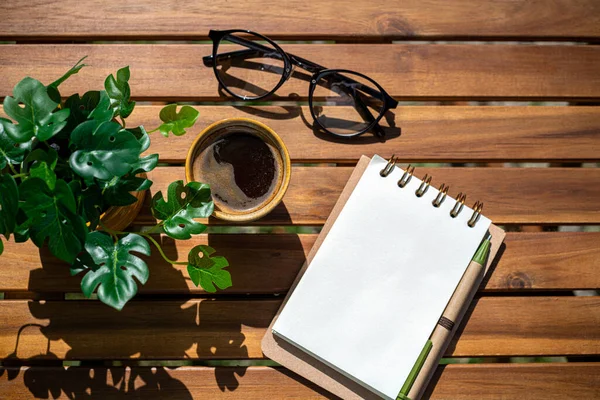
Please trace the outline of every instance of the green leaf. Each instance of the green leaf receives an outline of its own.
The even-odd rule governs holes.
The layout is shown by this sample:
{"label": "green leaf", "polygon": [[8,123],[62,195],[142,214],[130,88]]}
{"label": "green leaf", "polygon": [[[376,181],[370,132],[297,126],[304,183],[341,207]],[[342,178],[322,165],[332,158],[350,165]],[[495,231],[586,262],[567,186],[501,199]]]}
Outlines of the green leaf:
{"label": "green leaf", "polygon": [[194,108],[190,106],[183,106],[177,114],[177,104],[171,104],[164,107],[160,112],[159,116],[163,122],[158,129],[163,136],[168,137],[170,131],[176,136],[184,135],[186,132],[185,128],[192,127],[195,123],[199,116],[199,112]]}
{"label": "green leaf", "polygon": [[54,190],[56,183],[56,175],[49,165],[45,162],[36,162],[34,166],[30,170],[30,178],[39,178],[43,180],[48,186],[50,190]]}
{"label": "green leaf", "polygon": [[[159,158],[157,154],[152,154],[142,158],[132,165],[131,173],[135,175],[142,172],[149,172],[153,170],[156,166]],[[125,130],[134,135],[138,141],[141,147],[141,153],[145,152],[149,148],[151,143],[150,138],[147,132],[143,126],[138,126],[140,127]]]}
{"label": "green leaf", "polygon": [[82,68],[86,66],[86,64],[82,64],[82,61],[86,59],[87,55],[83,57],[74,65],[74,66],[61,77],[49,85],[49,86],[53,87],[57,87],[65,81],[71,76],[78,73]]}
{"label": "green leaf", "polygon": [[219,289],[225,289],[232,286],[231,274],[223,268],[229,266],[228,261],[223,256],[209,257],[216,251],[211,247],[203,245],[199,245],[190,250],[188,257],[188,263],[187,268],[190,278],[196,286],[201,286],[205,291],[213,293],[216,292],[215,284]]}
{"label": "green leaf", "polygon": [[116,177],[110,181],[101,183],[103,198],[106,204],[113,206],[125,206],[133,204],[137,201],[137,198],[129,192],[137,192],[147,190],[152,186],[153,182],[147,179],[133,175],[128,174],[120,178]]}
{"label": "green leaf", "polygon": [[16,227],[16,218],[19,207],[19,190],[15,181],[10,175],[6,174],[0,176],[0,234],[4,235],[6,239],[10,239],[10,234],[14,232]]}
{"label": "green leaf", "polygon": [[71,134],[71,143],[77,150],[70,156],[70,164],[75,173],[89,181],[93,178],[107,181],[115,177],[120,177],[130,172],[132,165],[138,161],[141,151],[141,146],[132,133],[122,130],[118,123],[111,122],[86,121],[77,127]]}
{"label": "green leaf", "polygon": [[[112,110],[110,107],[110,101],[104,91],[88,91],[81,97],[77,94],[70,96],[65,102],[64,107],[70,109],[70,115],[66,126],[61,132],[60,137],[64,131],[66,138],[79,125],[89,119],[92,119],[102,121],[110,121],[112,118]],[[105,104],[101,108],[102,94],[104,94]]]}
{"label": "green leaf", "polygon": [[132,167],[132,173],[137,174],[143,172],[149,172],[154,170],[158,163],[159,158],[158,154],[152,154],[145,157],[139,159]]}
{"label": "green leaf", "polygon": [[18,164],[22,162],[25,153],[31,149],[31,142],[19,143],[9,137],[4,128],[4,123],[12,123],[8,120],[0,117],[0,170],[4,169],[9,164]]}
{"label": "green leaf", "polygon": [[45,162],[53,171],[56,167],[58,162],[58,154],[56,150],[52,148],[47,149],[49,150],[44,150],[40,148],[37,148],[30,153],[24,160],[27,163],[32,163],[36,161]]}
{"label": "green leaf", "polygon": [[147,150],[150,146],[151,143],[150,138],[147,132],[144,127],[140,125],[136,128],[130,128],[126,130],[130,132],[136,137],[141,146],[141,151],[143,152]]}
{"label": "green leaf", "polygon": [[148,267],[144,261],[130,252],[134,252],[150,256],[150,247],[143,237],[136,234],[129,234],[115,243],[109,235],[96,231],[88,234],[85,244],[85,248],[93,261],[93,266],[88,261],[79,259],[74,266],[74,271],[87,270],[81,282],[81,287],[85,296],[89,298],[97,288],[98,297],[101,301],[120,311],[126,303],[137,294],[137,286],[134,277],[143,285],[147,282],[149,275]]}
{"label": "green leaf", "polygon": [[16,243],[23,243],[28,241],[30,237],[28,222],[29,222],[25,213],[22,208],[19,208],[16,218],[17,225],[14,232],[14,239]]}
{"label": "green leaf", "polygon": [[164,229],[166,234],[175,239],[190,239],[192,234],[199,234],[205,230],[206,226],[193,220],[193,218],[205,218],[211,215],[214,207],[211,196],[209,185],[197,182],[190,182],[184,187],[183,181],[179,180],[170,184],[168,188],[168,201],[164,201],[162,192],[156,193],[152,200],[152,212],[155,218],[164,221]]}
{"label": "green leaf", "polygon": [[0,254],[1,256],[4,250],[4,245],[1,239],[0,242]]}
{"label": "green leaf", "polygon": [[76,206],[75,199],[71,190],[65,181],[57,179],[55,189],[51,190],[41,178],[29,178],[20,185],[20,192],[21,208],[26,215],[27,221],[20,227],[24,228],[28,227],[31,238],[38,247],[42,247],[47,239],[51,253],[58,258],[67,262],[72,263],[77,255],[81,251],[87,229],[83,220],[76,212]]}
{"label": "green leaf", "polygon": [[135,102],[130,100],[130,87],[128,82],[130,77],[130,71],[128,66],[117,71],[117,76],[116,80],[112,74],[107,77],[105,81],[105,89],[109,96],[111,106],[114,112],[114,116],[120,115],[123,118],[127,118],[133,110],[135,106]]}
{"label": "green leaf", "polygon": [[87,65],[80,63],[88,56],[84,56],[68,71],[60,78],[55,81],[49,85],[48,84],[47,90],[48,94],[53,101],[60,103],[61,99],[60,93],[58,89],[58,86],[71,76],[79,72],[80,69]]}
{"label": "green leaf", "polygon": [[[45,141],[49,139],[57,133],[66,125],[69,114],[69,109],[64,109],[59,111],[53,112],[59,104],[50,98],[44,85],[40,82],[30,77],[26,77],[17,84],[13,91],[14,97],[7,96],[4,101],[4,112],[15,121],[19,124],[16,125],[8,122],[2,122],[6,131],[12,140],[22,143],[29,141],[32,137],[36,137],[41,141]],[[23,108],[18,104],[22,102]]]}
{"label": "green leaf", "polygon": [[68,183],[74,195],[77,206],[77,213],[82,216],[85,222],[90,223],[89,230],[92,231],[96,229],[100,220],[101,210],[105,209],[102,192],[97,185],[92,185],[82,190],[81,182],[75,180]]}
{"label": "green leaf", "polygon": [[108,121],[113,120],[114,112],[111,106],[111,101],[109,95],[104,91],[99,91],[99,99],[97,104],[95,108],[89,113],[88,118],[99,121]]}

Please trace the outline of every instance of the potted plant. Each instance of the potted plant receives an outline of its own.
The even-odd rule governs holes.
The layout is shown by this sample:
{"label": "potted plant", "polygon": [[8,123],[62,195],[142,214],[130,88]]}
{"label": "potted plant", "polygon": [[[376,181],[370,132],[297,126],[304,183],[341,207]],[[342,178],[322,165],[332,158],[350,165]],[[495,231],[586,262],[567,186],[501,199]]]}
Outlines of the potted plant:
{"label": "potted plant", "polygon": [[[224,269],[229,264],[223,256],[212,256],[215,250],[205,245],[196,246],[189,252],[187,263],[169,260],[152,234],[163,233],[175,239],[185,240],[204,231],[207,227],[194,219],[209,217],[214,210],[209,185],[198,182],[175,181],[169,185],[166,198],[159,191],[152,199],[152,213],[159,223],[145,232],[122,232],[123,227],[111,222],[111,215],[131,222],[139,210],[143,196],[153,183],[145,175],[157,166],[158,154],[143,155],[150,146],[150,136],[143,126],[127,127],[126,120],[135,108],[135,102],[130,100],[129,67],[122,68],[105,79],[104,90],[86,92],[83,96],[75,94],[63,100],[59,91],[60,84],[85,66],[83,59],[56,81],[47,85],[27,76],[16,85],[11,96],[4,98],[4,111],[10,119],[0,118],[0,233],[8,240],[12,234],[16,242],[32,241],[38,247],[47,246],[53,255],[69,264],[73,275],[80,274],[82,292],[89,298],[96,290],[99,300],[119,310],[137,293],[137,283],[144,285],[149,277],[148,265],[139,255],[151,255],[150,243],[154,245],[165,260],[172,264],[185,264],[193,282],[211,293],[231,286],[231,275]],[[163,122],[156,130],[167,136],[171,133],[181,135],[196,122],[198,111],[186,105],[177,113],[177,105],[171,104],[161,110],[160,117]],[[0,255],[4,246],[0,240]]]}

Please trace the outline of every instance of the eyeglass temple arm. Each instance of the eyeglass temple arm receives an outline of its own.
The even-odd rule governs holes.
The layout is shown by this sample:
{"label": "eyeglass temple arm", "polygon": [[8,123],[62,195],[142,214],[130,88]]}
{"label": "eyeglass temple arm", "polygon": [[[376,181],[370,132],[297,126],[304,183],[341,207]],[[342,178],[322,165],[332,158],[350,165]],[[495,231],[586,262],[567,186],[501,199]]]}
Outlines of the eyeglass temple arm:
{"label": "eyeglass temple arm", "polygon": [[[364,119],[371,124],[375,122],[375,118],[369,110],[361,98],[360,94],[355,91],[351,91],[351,95],[355,101],[355,107],[357,111],[362,117]],[[383,129],[379,124],[380,123],[375,123],[372,129],[373,129],[375,133],[379,138],[385,138],[385,133]]]}
{"label": "eyeglass temple arm", "polygon": [[[224,53],[218,55],[219,58],[223,57],[228,58],[236,57],[251,58],[258,55],[267,54],[275,57],[281,59],[281,55],[272,48],[268,47],[256,42],[232,35],[226,35],[227,41],[247,47],[247,49]],[[214,60],[212,55],[203,57],[203,65],[211,67],[214,65]]]}

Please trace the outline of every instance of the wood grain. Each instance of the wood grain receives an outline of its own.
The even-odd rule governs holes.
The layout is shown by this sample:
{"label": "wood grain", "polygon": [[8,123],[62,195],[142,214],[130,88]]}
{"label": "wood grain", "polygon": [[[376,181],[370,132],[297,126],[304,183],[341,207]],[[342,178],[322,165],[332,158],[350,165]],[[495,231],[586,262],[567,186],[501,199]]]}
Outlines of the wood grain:
{"label": "wood grain", "polygon": [[[418,178],[428,174],[433,176],[432,185],[437,188],[443,182],[450,186],[449,196],[455,196],[460,192],[468,193],[467,204],[472,205],[477,199],[485,203],[484,214],[498,224],[600,224],[600,204],[598,200],[600,189],[600,169],[592,168],[417,168],[415,173]],[[320,225],[324,223],[352,171],[351,167],[293,167],[290,185],[282,203],[264,218],[252,223],[258,225],[286,225],[293,224]],[[149,190],[153,194],[160,190],[165,190],[170,182],[184,178],[184,167],[160,167],[149,174],[155,185]],[[154,224],[156,220],[149,214],[149,197],[135,223],[140,224]],[[226,222],[211,218],[210,224],[223,224]]]}
{"label": "wood grain", "polygon": [[448,365],[438,369],[434,382],[423,399],[483,400],[488,399],[545,399],[561,400],[565,398],[591,399],[600,397],[600,365],[596,363],[574,363],[567,364],[546,363],[542,364],[508,364]]}
{"label": "wood grain", "polygon": [[[388,159],[393,154],[400,156],[403,161],[570,161],[594,161],[600,159],[600,108],[592,106],[557,107],[553,106],[518,107],[512,106],[404,106],[395,111],[393,128],[383,121],[390,139],[384,142],[377,140],[370,134],[349,141],[337,140],[314,131],[312,127],[313,121],[308,107],[295,106],[283,107],[253,107],[201,106],[197,108],[200,113],[197,123],[185,136],[165,138],[158,133],[153,135],[151,151],[159,152],[161,161],[183,163],[196,134],[213,122],[227,118],[240,117],[252,118],[267,124],[279,134],[287,146],[293,162],[355,162],[364,154],[378,154]],[[128,121],[129,126],[143,125],[149,129],[153,129],[162,123],[159,118],[160,106],[137,106]],[[4,116],[0,105],[0,116]]]}
{"label": "wood grain", "polygon": [[84,3],[70,0],[51,5],[42,1],[24,3],[17,0],[4,0],[0,5],[0,39],[69,39],[74,40],[97,39],[205,39],[209,29],[229,29],[237,27],[254,30],[270,36],[291,39],[311,39],[342,38],[348,40],[356,39],[451,38],[515,38],[519,37],[558,40],[600,37],[600,9],[594,0],[541,2],[523,0],[504,2],[489,0],[468,1],[464,0],[443,1],[393,0],[386,2],[385,7],[373,2],[356,3],[345,0],[337,0],[326,3],[311,1],[301,3],[284,1],[235,0],[224,4],[207,1],[187,2],[184,7],[175,0],[158,1],[148,0],[129,2],[91,0]]}
{"label": "wood grain", "polygon": [[[168,162],[183,162],[190,146],[197,133],[213,122],[226,118],[243,117],[256,119],[268,125],[281,136],[294,162],[355,162],[364,154],[378,154],[385,158],[395,154],[405,161],[537,161],[584,161],[600,159],[600,108],[583,106],[561,107],[431,106],[404,106],[395,111],[393,127],[383,121],[390,139],[384,142],[375,139],[371,133],[351,141],[336,140],[312,130],[313,121],[308,107],[293,106],[287,107],[251,107],[205,106],[196,108],[201,112],[198,122],[185,136],[165,138],[157,134],[152,137],[152,151],[158,151],[162,160]],[[138,106],[127,122],[133,126],[143,125],[152,129],[160,124],[159,106]],[[347,113],[355,113],[350,108]]]}
{"label": "wood grain", "polygon": [[[600,290],[600,276],[597,272],[600,262],[600,233],[584,233],[580,232],[527,234],[508,232],[501,255],[480,290],[484,293],[501,291],[518,292],[568,290]],[[318,235],[271,234],[263,235],[212,234],[199,236],[187,241],[175,241],[162,237],[163,249],[171,259],[185,260],[188,250],[199,244],[209,244],[228,259],[234,286],[217,294],[273,294],[287,292]],[[50,255],[47,250],[40,252],[32,243],[16,244],[11,242],[6,244],[5,250],[0,259],[0,292],[67,293],[80,291],[80,276],[70,277],[68,266]],[[151,273],[149,281],[139,289],[139,294],[205,294],[203,290],[192,283],[184,266],[168,266],[153,248],[153,255],[147,260]]]}
{"label": "wood grain", "polygon": [[[120,313],[97,301],[40,301],[8,300],[0,301],[0,312],[4,322],[0,327],[0,358],[15,357],[23,359],[68,359],[73,360],[96,359],[152,359],[165,360],[189,358],[196,359],[232,359],[263,358],[259,343],[280,304],[281,300],[240,300],[183,299],[163,301],[131,301]],[[445,355],[459,357],[569,355],[600,355],[600,297],[531,297],[485,297],[475,300]]]}
{"label": "wood grain", "polygon": [[[139,396],[149,400],[167,398],[174,400],[182,400],[210,398],[261,400],[267,397],[292,399],[320,399],[333,398],[329,394],[297,375],[283,368],[259,367],[240,368],[232,367],[182,367],[178,368],[120,367],[109,368],[99,367],[8,367],[0,371],[0,397],[6,400],[26,399],[33,393],[45,398],[68,399],[88,396],[110,400],[125,396]],[[436,381],[425,398],[432,400],[495,400],[500,398],[530,400],[562,400],[566,398],[591,399],[600,397],[600,364],[583,363],[506,364],[458,364],[439,367],[436,376]]]}
{"label": "wood grain", "polygon": [[[283,45],[285,50],[330,68],[343,68],[359,71],[374,79],[396,98],[402,100],[466,99],[575,100],[588,100],[600,97],[600,77],[595,66],[600,64],[600,48],[593,46],[526,46],[504,45],[484,46],[466,45],[388,44],[362,45],[335,44],[293,45]],[[212,46],[174,44],[132,45],[119,44],[115,45],[2,45],[0,97],[10,94],[14,85],[25,76],[32,76],[47,84],[58,78],[83,56],[88,55],[86,62],[89,66],[61,85],[61,92],[67,94],[102,88],[107,75],[126,65],[131,67],[131,92],[133,97],[140,99],[181,100],[221,100],[213,70],[202,65],[202,57],[211,53]],[[304,79],[290,78],[278,92],[278,97],[296,99],[308,97],[308,76],[297,68],[295,75]]]}

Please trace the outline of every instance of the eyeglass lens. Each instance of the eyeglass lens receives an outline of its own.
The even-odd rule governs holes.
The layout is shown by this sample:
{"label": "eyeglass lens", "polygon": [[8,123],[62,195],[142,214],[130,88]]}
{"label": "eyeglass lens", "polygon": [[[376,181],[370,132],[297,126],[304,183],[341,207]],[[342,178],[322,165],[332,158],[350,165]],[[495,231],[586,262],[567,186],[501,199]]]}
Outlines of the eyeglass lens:
{"label": "eyeglass lens", "polygon": [[258,98],[267,94],[273,90],[281,80],[284,72],[285,65],[281,54],[270,44],[258,36],[250,35],[244,35],[244,39],[255,41],[260,44],[259,48],[246,46],[238,43],[234,34],[228,34],[219,41],[217,49],[217,56],[215,62],[216,72],[221,83],[232,93],[245,99],[251,99]]}
{"label": "eyeglass lens", "polygon": [[315,84],[312,103],[314,115],[321,126],[331,132],[338,135],[351,135],[366,130],[383,113],[384,109],[383,95],[370,80],[358,75],[346,72],[342,73],[332,71],[321,76]]}

